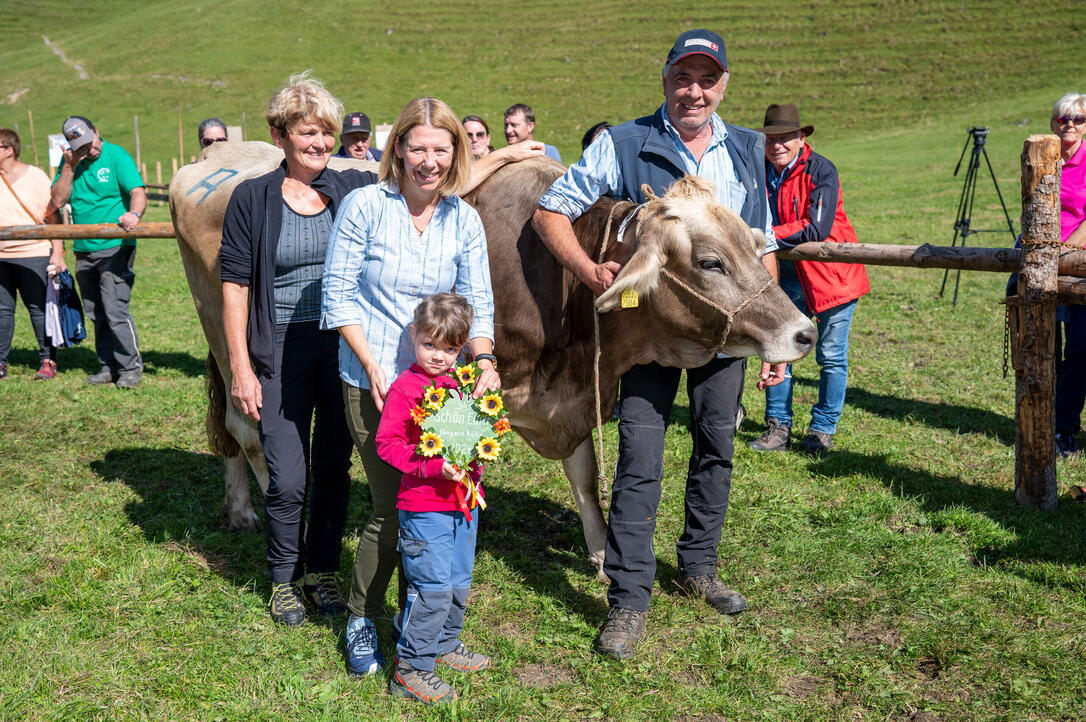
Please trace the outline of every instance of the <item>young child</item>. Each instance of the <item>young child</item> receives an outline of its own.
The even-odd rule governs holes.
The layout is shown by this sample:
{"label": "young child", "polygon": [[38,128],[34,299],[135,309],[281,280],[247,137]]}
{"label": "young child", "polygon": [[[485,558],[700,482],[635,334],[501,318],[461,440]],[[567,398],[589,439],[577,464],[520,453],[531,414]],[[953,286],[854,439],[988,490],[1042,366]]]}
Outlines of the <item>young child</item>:
{"label": "young child", "polygon": [[[457,700],[457,692],[434,673],[435,664],[443,664],[462,671],[475,672],[492,666],[488,656],[468,650],[459,640],[471,581],[480,508],[467,510],[455,492],[465,475],[439,456],[427,458],[416,452],[422,429],[411,417],[412,408],[421,405],[424,389],[432,383],[439,388],[457,389],[457,380],[449,373],[469,335],[474,311],[463,297],[447,292],[427,297],[416,309],[410,331],[417,361],[389,386],[375,440],[378,456],[403,473],[397,504],[400,526],[399,548],[408,585],[408,607],[399,615],[400,637],[397,646],[397,665],[389,684],[392,694],[429,703]],[[471,468],[472,479],[478,481],[479,471]]]}

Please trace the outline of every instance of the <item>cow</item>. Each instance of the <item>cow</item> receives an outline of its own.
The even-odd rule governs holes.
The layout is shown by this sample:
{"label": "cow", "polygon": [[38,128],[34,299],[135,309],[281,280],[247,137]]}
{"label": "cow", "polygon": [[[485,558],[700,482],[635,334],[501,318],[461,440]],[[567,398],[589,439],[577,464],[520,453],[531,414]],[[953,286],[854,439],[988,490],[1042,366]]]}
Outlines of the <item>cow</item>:
{"label": "cow", "polygon": [[[663,197],[653,198],[642,207],[604,197],[573,225],[589,257],[596,258],[607,232],[606,258],[625,264],[611,288],[597,299],[558,264],[531,227],[530,219],[539,199],[564,167],[545,157],[506,166],[465,197],[480,212],[487,234],[496,311],[496,351],[511,425],[535,451],[546,458],[561,459],[581,515],[590,561],[601,574],[606,527],[598,496],[597,468],[590,433],[595,421],[593,360],[596,348],[592,316],[599,310],[599,384],[602,414],[609,417],[616,401],[619,377],[633,366],[651,361],[682,368],[702,365],[720,351],[736,356],[759,356],[772,363],[797,360],[810,351],[816,336],[814,325],[791,304],[758,260],[765,239],[716,201],[710,182],[693,176],[678,180]],[[249,531],[260,527],[248,493],[245,458],[266,491],[267,472],[255,424],[238,412],[228,398],[230,372],[221,320],[222,299],[218,257],[222,220],[230,193],[239,181],[270,171],[283,154],[264,143],[213,145],[202,161],[180,170],[170,187],[171,208],[191,292],[209,344],[207,432],[213,452],[226,458],[226,495],[223,512],[232,531]],[[623,297],[637,296],[636,307],[623,309]],[[346,167],[366,168],[359,160]]]}
{"label": "cow", "polygon": [[[206,429],[211,451],[225,460],[225,495],[222,513],[228,530],[241,533],[259,531],[261,523],[252,506],[246,469],[246,459],[262,490],[266,493],[269,478],[256,424],[237,409],[228,397],[232,378],[222,320],[223,303],[219,252],[221,244],[223,219],[233,189],[244,180],[271,172],[283,159],[283,151],[267,143],[254,141],[242,143],[216,143],[201,153],[201,160],[180,169],[170,184],[169,193],[170,208],[188,284],[209,348],[206,371],[209,402],[206,420]],[[378,163],[332,157],[328,167],[342,170],[348,168],[376,171]]]}

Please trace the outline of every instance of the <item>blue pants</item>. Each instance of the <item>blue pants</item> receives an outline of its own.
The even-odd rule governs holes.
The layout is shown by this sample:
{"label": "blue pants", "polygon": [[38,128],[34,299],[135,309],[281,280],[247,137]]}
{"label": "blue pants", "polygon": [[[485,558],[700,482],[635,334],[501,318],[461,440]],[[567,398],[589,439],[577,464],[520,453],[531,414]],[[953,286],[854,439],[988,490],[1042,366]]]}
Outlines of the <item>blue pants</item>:
{"label": "blue pants", "polygon": [[1086,306],[1078,305],[1069,305],[1062,309],[1062,324],[1063,340],[1062,359],[1057,351],[1058,365],[1055,400],[1055,428],[1057,432],[1075,434],[1080,430],[1080,418],[1086,398]]}
{"label": "blue pants", "polygon": [[[842,411],[846,393],[848,369],[848,353],[850,326],[856,304],[853,300],[817,314],[818,340],[816,346],[816,361],[820,367],[818,400],[812,409],[809,430],[834,434]],[[793,390],[792,365],[788,364],[784,382],[766,389],[766,420],[773,418],[783,424],[792,424],[793,414]],[[791,264],[781,263],[780,286],[803,314],[808,312],[802,288]]]}
{"label": "blue pants", "polygon": [[404,573],[408,583],[407,603],[399,625],[401,632],[397,647],[398,660],[418,670],[433,671],[436,657],[455,650],[459,644],[471,584],[480,510],[476,508],[469,523],[463,513],[450,511],[430,512],[398,511],[400,526],[399,549],[402,554]]}

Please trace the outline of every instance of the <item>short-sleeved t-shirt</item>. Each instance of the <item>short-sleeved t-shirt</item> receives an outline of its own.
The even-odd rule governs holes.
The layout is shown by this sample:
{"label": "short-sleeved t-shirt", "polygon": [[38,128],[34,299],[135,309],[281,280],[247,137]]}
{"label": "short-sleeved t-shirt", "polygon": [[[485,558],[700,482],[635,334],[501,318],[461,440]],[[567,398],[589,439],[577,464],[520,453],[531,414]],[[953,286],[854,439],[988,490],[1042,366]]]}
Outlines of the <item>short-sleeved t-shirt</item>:
{"label": "short-sleeved t-shirt", "polygon": [[[103,140],[100,157],[94,161],[84,160],[76,167],[70,199],[73,222],[78,224],[95,223],[117,223],[119,218],[128,210],[130,191],[145,185],[133,160],[127,151],[122,147]],[[108,249],[121,245],[135,245],[135,239],[79,239],[74,242],[73,247],[76,252],[90,252]],[[59,168],[54,183],[61,173]]]}

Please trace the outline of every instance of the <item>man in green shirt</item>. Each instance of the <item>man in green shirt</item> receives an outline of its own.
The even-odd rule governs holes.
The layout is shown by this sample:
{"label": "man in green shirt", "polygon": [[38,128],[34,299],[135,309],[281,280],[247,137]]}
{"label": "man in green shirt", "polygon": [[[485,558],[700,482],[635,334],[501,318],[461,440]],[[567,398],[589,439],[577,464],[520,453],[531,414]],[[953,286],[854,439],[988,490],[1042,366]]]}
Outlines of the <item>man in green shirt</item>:
{"label": "man in green shirt", "polygon": [[[96,350],[102,370],[87,378],[88,383],[98,385],[114,382],[119,388],[133,388],[140,383],[143,368],[134,321],[129,309],[134,273],[133,268],[136,240],[126,239],[80,239],[75,241],[76,275],[87,316],[94,321]],[[58,208],[70,202],[74,224],[115,223],[128,231],[139,223],[147,203],[144,183],[130,155],[122,147],[103,141],[92,122],[80,116],[71,116],[64,121],[62,129],[70,148],[64,152],[64,159],[52,185],[52,205]]]}

